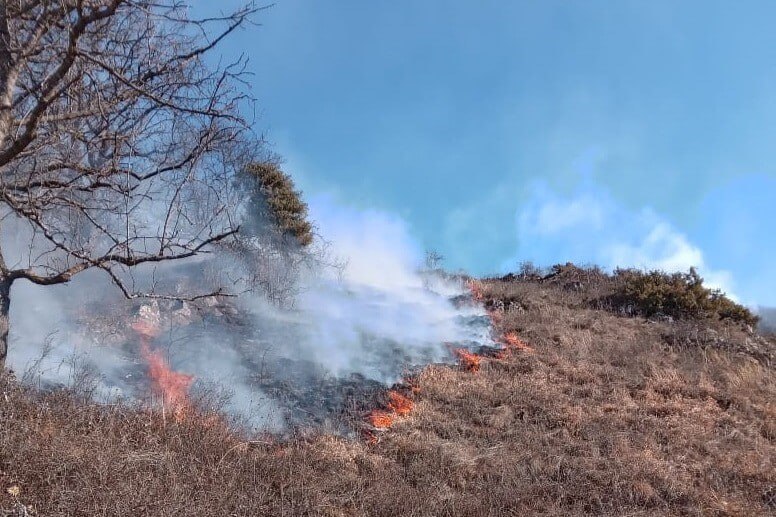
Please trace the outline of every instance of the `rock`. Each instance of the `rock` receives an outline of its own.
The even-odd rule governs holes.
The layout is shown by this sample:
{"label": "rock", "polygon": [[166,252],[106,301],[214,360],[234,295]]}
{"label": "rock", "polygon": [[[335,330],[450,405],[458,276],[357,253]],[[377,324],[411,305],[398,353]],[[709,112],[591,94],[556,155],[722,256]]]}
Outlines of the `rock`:
{"label": "rock", "polygon": [[138,317],[143,320],[157,325],[160,323],[161,317],[159,306],[157,300],[151,300],[151,302],[147,304],[141,305],[138,311]]}

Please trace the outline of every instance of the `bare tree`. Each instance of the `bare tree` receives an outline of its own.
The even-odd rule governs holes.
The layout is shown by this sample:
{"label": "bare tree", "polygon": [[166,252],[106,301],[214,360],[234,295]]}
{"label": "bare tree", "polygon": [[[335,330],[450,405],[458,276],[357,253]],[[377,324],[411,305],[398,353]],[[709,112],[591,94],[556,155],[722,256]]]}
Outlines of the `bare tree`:
{"label": "bare tree", "polygon": [[[190,19],[186,6],[176,0],[0,0],[0,230],[22,237],[24,252],[4,241],[0,249],[0,369],[6,358],[12,283],[21,279],[42,285],[65,283],[82,271],[93,268],[104,271],[126,297],[184,295],[142,291],[132,280],[131,270],[137,266],[187,258],[208,251],[211,245],[236,233],[230,214],[230,188],[235,174],[250,158],[248,123],[240,115],[242,103],[251,101],[243,92],[244,59],[217,67],[206,63],[207,54],[226,36],[247,22],[256,9],[250,6],[218,18]],[[184,294],[191,298],[218,295],[218,291]]]}

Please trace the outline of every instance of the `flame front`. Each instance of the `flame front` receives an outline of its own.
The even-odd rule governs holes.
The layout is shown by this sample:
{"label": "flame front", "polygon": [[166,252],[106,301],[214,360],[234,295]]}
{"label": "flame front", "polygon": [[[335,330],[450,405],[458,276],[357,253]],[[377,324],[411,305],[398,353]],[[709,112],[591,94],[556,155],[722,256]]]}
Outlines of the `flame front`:
{"label": "flame front", "polygon": [[[372,430],[366,429],[361,432],[367,444],[373,445],[378,443],[379,439],[375,431],[384,431],[391,428],[399,417],[406,416],[410,414],[414,407],[414,403],[411,399],[395,390],[390,390],[387,395],[388,399],[385,410],[381,409],[372,410],[366,417],[367,422],[372,426]],[[416,393],[420,390],[416,386],[411,386],[412,393]]]}
{"label": "flame front", "polygon": [[188,398],[188,391],[194,379],[192,375],[177,372],[171,369],[160,351],[151,349],[145,338],[141,342],[141,354],[148,367],[148,372],[151,379],[154,392],[162,398],[165,406],[172,408],[178,417],[182,417],[189,405]]}
{"label": "flame front", "polygon": [[389,401],[387,405],[388,409],[399,416],[406,416],[412,411],[414,404],[410,399],[399,393],[397,391],[391,390],[388,394]]}
{"label": "flame front", "polygon": [[468,288],[471,293],[474,300],[479,302],[484,300],[484,296],[482,284],[478,280],[469,279],[466,284]]}
{"label": "flame front", "polygon": [[373,410],[368,415],[367,419],[372,426],[378,429],[388,429],[392,426],[394,422],[394,418],[392,414],[386,411],[380,410]]}
{"label": "flame front", "polygon": [[522,341],[519,337],[516,332],[510,331],[503,335],[501,342],[506,345],[507,348],[528,352],[532,352],[533,348],[529,345]]}
{"label": "flame front", "polygon": [[165,407],[172,409],[177,420],[181,420],[187,412],[190,406],[188,395],[189,389],[194,380],[194,376],[172,370],[167,361],[159,350],[153,350],[150,345],[150,338],[158,334],[158,329],[152,322],[145,320],[138,320],[131,327],[140,335],[140,353],[148,368],[148,374],[152,382],[152,390],[161,397]]}
{"label": "flame front", "polygon": [[453,352],[459,360],[464,369],[471,372],[475,372],[479,371],[482,358],[478,355],[465,349],[461,348],[453,349]]}

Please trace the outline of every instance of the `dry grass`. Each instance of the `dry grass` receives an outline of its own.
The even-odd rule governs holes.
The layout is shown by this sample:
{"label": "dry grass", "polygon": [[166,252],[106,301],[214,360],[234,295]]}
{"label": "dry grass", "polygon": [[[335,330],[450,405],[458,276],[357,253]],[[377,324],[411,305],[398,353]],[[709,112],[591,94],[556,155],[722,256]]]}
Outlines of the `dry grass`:
{"label": "dry grass", "polygon": [[[703,340],[668,337],[693,334],[683,325],[621,317],[588,308],[585,301],[593,290],[515,281],[485,283],[486,299],[518,300],[501,317],[502,330],[515,330],[536,350],[532,353],[514,352],[501,359],[483,358],[478,372],[447,366],[429,366],[416,379],[415,409],[371,445],[325,436],[273,445],[268,437],[250,444],[218,424],[204,425],[195,419],[173,424],[143,410],[82,404],[64,393],[39,398],[6,379],[0,385],[0,508],[10,512],[32,506],[39,515],[501,515],[766,515],[776,510],[765,503],[776,482],[776,373],[753,355],[719,346],[694,346]],[[731,328],[714,330],[731,343],[745,338],[745,332]],[[18,496],[6,492],[18,486]]]}

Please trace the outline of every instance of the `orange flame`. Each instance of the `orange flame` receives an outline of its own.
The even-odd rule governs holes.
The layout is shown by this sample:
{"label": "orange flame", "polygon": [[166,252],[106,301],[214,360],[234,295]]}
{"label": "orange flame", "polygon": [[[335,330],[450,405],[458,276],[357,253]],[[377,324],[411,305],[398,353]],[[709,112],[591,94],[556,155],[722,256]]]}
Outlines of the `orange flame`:
{"label": "orange flame", "polygon": [[459,360],[464,369],[471,372],[475,372],[479,371],[481,362],[481,358],[480,356],[465,349],[461,348],[453,349],[453,352]]}
{"label": "orange flame", "polygon": [[140,352],[143,359],[147,364],[149,376],[152,381],[152,388],[155,393],[162,398],[164,406],[171,408],[174,412],[176,419],[180,421],[185,415],[190,405],[188,398],[188,391],[194,379],[192,375],[186,374],[172,370],[160,351],[151,349],[149,339],[158,334],[158,329],[150,321],[138,320],[131,327],[140,335],[141,341]]}
{"label": "orange flame", "polygon": [[369,423],[374,427],[380,429],[387,429],[391,427],[394,422],[394,418],[389,412],[381,410],[374,410],[369,413],[367,418]]}
{"label": "orange flame", "polygon": [[510,331],[503,335],[502,342],[509,348],[522,351],[528,352],[532,352],[533,348],[529,345],[522,341],[518,336],[516,332]]}
{"label": "orange flame", "polygon": [[[412,400],[405,396],[394,390],[388,391],[388,403],[386,404],[387,410],[376,409],[371,411],[366,418],[367,422],[376,430],[387,430],[393,426],[397,417],[406,416],[412,411],[414,404]],[[375,445],[379,440],[376,434],[371,430],[366,429],[362,433],[363,437],[368,445]]]}
{"label": "orange flame", "polygon": [[[414,402],[394,389],[387,392],[388,399],[387,410],[374,409],[366,417],[367,422],[376,430],[387,430],[393,426],[397,417],[408,415],[414,409]],[[480,368],[482,357],[463,348],[452,348],[451,343],[446,343],[467,371],[477,372]],[[470,291],[474,300],[481,302],[484,298],[483,287],[479,281],[470,279],[465,283]],[[368,445],[373,445],[379,442],[378,436],[373,430],[365,429],[362,433],[362,437]],[[420,393],[420,389],[413,381],[408,380],[407,384],[412,394]],[[489,311],[490,318],[495,321],[500,317],[493,311]]]}
{"label": "orange flame", "polygon": [[165,405],[172,408],[177,416],[182,416],[188,405],[188,391],[194,379],[192,375],[177,372],[171,369],[160,351],[151,349],[144,338],[141,343],[141,355],[146,362],[149,370],[149,375],[152,379],[154,391],[162,397]]}
{"label": "orange flame", "polygon": [[399,416],[406,416],[412,411],[414,404],[410,399],[399,393],[391,389],[388,393],[389,401],[387,405],[388,409]]}

